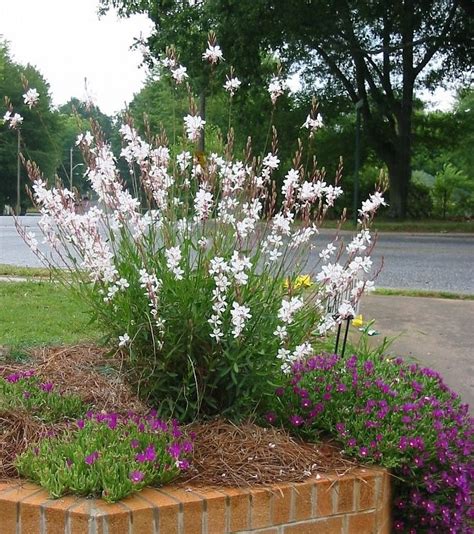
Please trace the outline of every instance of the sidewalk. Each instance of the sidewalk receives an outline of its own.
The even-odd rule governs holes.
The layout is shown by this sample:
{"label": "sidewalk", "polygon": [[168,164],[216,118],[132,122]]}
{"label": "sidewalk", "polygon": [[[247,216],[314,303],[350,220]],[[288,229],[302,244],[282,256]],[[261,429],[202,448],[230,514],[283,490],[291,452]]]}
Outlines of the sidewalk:
{"label": "sidewalk", "polygon": [[419,297],[381,296],[363,296],[360,308],[365,320],[375,319],[375,328],[381,335],[372,338],[375,343],[381,342],[384,336],[399,336],[388,349],[391,354],[414,359],[420,364],[434,369],[440,373],[449,387],[461,395],[462,400],[474,410],[474,301],[465,301]]}

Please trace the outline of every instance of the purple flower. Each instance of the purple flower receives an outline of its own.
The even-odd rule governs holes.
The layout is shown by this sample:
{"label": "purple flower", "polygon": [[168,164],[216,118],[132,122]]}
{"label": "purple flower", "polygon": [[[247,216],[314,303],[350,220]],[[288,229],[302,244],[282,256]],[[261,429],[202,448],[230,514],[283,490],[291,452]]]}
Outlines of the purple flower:
{"label": "purple flower", "polygon": [[67,460],[66,458],[66,465],[68,468],[72,468],[71,467],[73,464],[73,459],[72,461],[69,457]]}
{"label": "purple flower", "polygon": [[179,443],[175,442],[168,447],[168,451],[171,456],[175,459],[178,459],[182,451],[182,449]]}
{"label": "purple flower", "polygon": [[268,412],[265,416],[266,419],[268,423],[273,424],[277,419],[277,417],[275,413],[273,412]]}
{"label": "purple flower", "polygon": [[54,384],[50,382],[46,382],[48,383],[44,383],[40,384],[40,388],[45,392],[49,393],[53,390]]}
{"label": "purple flower", "polygon": [[25,390],[23,393],[23,398],[25,399],[29,399],[31,397],[31,393],[30,392]]}
{"label": "purple flower", "polygon": [[139,441],[136,439],[132,439],[130,443],[131,448],[135,449],[139,447]]}
{"label": "purple flower", "polygon": [[276,396],[281,397],[284,395],[284,391],[285,392],[283,387],[278,387],[277,389],[276,387],[275,394]]}
{"label": "purple flower", "polygon": [[190,464],[188,460],[186,459],[182,460],[178,460],[177,463],[177,467],[182,470],[186,470],[189,468]]}
{"label": "purple flower", "polygon": [[144,478],[144,476],[145,476],[143,472],[137,470],[133,470],[129,475],[130,480],[135,484],[137,484],[141,482]]}
{"label": "purple flower", "polygon": [[304,420],[301,416],[297,415],[293,415],[291,416],[290,416],[289,420],[292,426],[298,427],[304,424]]}
{"label": "purple flower", "polygon": [[76,421],[76,424],[79,429],[83,429],[85,425],[85,423],[83,419],[80,419]]}
{"label": "purple flower", "polygon": [[147,447],[146,447],[145,451],[136,455],[136,461],[140,463],[148,462],[152,462],[155,461],[156,457],[156,452],[154,447],[152,444]]}
{"label": "purple flower", "polygon": [[89,455],[85,457],[85,460],[84,460],[87,465],[93,465],[99,457],[99,452],[97,451],[95,451]]}

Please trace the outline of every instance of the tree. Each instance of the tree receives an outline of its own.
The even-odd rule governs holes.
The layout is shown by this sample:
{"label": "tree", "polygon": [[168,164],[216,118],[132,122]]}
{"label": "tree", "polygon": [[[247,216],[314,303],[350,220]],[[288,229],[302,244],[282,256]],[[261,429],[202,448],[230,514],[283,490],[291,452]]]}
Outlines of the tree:
{"label": "tree", "polygon": [[[324,80],[331,93],[344,93],[353,104],[362,101],[361,109],[366,136],[377,155],[388,166],[390,182],[390,200],[393,217],[405,217],[409,181],[411,176],[412,122],[415,88],[432,88],[443,80],[450,79],[469,69],[473,59],[472,38],[472,20],[462,8],[458,0],[395,0],[359,1],[339,0],[331,2],[320,0],[296,1],[263,0],[259,2],[239,0],[239,12],[247,8],[255,10],[256,2],[260,6],[267,22],[257,32],[261,37],[261,46],[279,50],[281,56],[313,80]],[[240,29],[239,22],[230,15],[238,0],[223,0],[215,3],[223,22],[223,30],[232,27]]]}
{"label": "tree", "polygon": [[[415,88],[432,88],[443,80],[452,79],[470,67],[473,57],[472,40],[472,21],[468,3],[457,0],[377,0],[372,2],[343,0],[329,2],[321,0],[286,0],[211,0],[196,2],[161,0],[102,0],[101,4],[120,8],[122,13],[147,12],[153,20],[183,9],[190,13],[195,9],[204,14],[208,25],[215,28],[228,58],[244,72],[259,64],[265,51],[278,50],[281,58],[312,80],[325,81],[333,93],[344,93],[354,105],[362,100],[362,114],[366,136],[378,156],[387,165],[389,172],[392,216],[404,218],[411,170],[412,134],[412,119]],[[169,31],[188,37],[176,23],[180,19],[170,16],[166,23]]]}
{"label": "tree", "polygon": [[[0,98],[8,97],[14,112],[19,113],[24,119],[20,131],[21,153],[28,159],[34,160],[39,166],[47,179],[53,179],[60,155],[58,138],[59,134],[57,115],[51,111],[51,99],[49,95],[49,86],[39,71],[31,65],[18,65],[11,60],[6,43],[0,42]],[[17,198],[17,131],[10,129],[7,124],[0,124],[0,208],[5,204],[15,206]],[[30,110],[23,100],[26,81],[30,88],[36,88],[40,95],[38,104]],[[21,172],[20,192],[22,209],[26,207],[29,200],[25,192],[25,188],[27,181],[25,173]],[[1,114],[1,118],[7,110],[5,105]]]}

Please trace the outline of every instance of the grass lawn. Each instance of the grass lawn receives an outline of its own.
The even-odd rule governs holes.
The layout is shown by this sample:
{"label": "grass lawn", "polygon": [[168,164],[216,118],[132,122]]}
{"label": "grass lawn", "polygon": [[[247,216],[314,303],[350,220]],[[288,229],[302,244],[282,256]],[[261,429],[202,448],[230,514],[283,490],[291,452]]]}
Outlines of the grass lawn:
{"label": "grass lawn", "polygon": [[19,266],[6,264],[0,264],[0,276],[13,276],[31,278],[41,277],[42,278],[50,278],[51,274],[50,270],[46,268],[26,267]]}
{"label": "grass lawn", "polygon": [[86,309],[82,303],[76,300],[70,292],[62,286],[46,281],[30,282],[8,282],[0,283],[0,345],[10,347],[25,347],[44,344],[70,344],[82,341],[98,339],[100,334],[95,326],[88,324],[89,320]]}

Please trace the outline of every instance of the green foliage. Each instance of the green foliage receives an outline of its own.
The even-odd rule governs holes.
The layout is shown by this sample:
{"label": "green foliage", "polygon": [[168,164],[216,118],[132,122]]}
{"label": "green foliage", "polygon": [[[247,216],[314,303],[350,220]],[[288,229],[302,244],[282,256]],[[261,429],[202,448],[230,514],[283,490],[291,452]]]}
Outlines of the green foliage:
{"label": "green foliage", "polygon": [[[51,100],[49,94],[49,87],[40,72],[30,65],[24,66],[15,63],[11,60],[7,45],[0,41],[0,97],[8,97],[15,113],[19,113],[24,119],[20,132],[21,151],[24,155],[38,163],[47,179],[52,180],[60,157],[58,146],[58,122],[57,115],[51,111]],[[16,204],[17,148],[17,131],[8,128],[7,124],[0,124],[0,213],[3,209],[3,205],[8,204],[14,208]],[[39,104],[31,111],[22,99],[25,91],[24,81],[26,80],[30,88],[36,88],[40,95]],[[21,204],[23,211],[29,204],[29,200],[24,191],[28,181],[23,168],[21,174]],[[5,106],[0,114],[1,118],[6,110]]]}
{"label": "green foliage", "polygon": [[11,374],[4,379],[0,379],[0,411],[20,409],[45,422],[57,422],[82,416],[88,408],[77,395],[63,394],[56,390],[53,383],[43,382],[31,371],[22,371]]}
{"label": "green foliage", "polygon": [[471,179],[454,165],[450,163],[446,163],[440,171],[436,174],[432,192],[433,195],[435,208],[444,220],[449,215],[471,216],[474,212],[474,179]]}
{"label": "green foliage", "polygon": [[106,502],[115,502],[147,486],[167,484],[189,465],[187,459],[192,449],[191,443],[183,439],[176,421],[169,425],[153,416],[141,417],[133,414],[125,417],[114,414],[90,414],[84,419],[80,420],[64,434],[42,440],[38,445],[31,446],[28,450],[17,458],[16,465],[21,475],[39,484],[48,491],[53,499],[68,494],[102,497]]}

